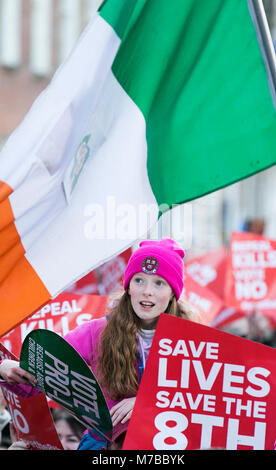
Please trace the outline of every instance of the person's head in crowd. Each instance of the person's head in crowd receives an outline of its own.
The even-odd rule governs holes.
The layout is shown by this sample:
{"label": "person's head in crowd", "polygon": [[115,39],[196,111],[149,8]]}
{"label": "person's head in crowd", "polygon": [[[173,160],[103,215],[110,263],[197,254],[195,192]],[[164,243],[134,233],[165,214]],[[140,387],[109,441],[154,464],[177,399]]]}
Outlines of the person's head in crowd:
{"label": "person's head in crowd", "polygon": [[258,235],[263,235],[265,230],[265,226],[266,226],[264,219],[258,218],[254,218],[250,219],[247,219],[245,222],[244,226],[244,230],[248,232],[257,234]]}
{"label": "person's head in crowd", "polygon": [[82,435],[86,428],[73,416],[68,412],[62,409],[57,408],[52,410],[52,413],[57,433],[62,445],[65,450],[77,450]]}

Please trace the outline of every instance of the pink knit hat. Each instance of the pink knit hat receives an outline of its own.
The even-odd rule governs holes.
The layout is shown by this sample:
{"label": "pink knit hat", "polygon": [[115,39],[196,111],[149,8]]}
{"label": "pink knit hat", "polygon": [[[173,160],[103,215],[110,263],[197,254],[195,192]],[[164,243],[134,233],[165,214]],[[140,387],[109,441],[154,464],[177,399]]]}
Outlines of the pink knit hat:
{"label": "pink knit hat", "polygon": [[130,258],[124,274],[124,289],[126,289],[133,275],[139,272],[143,272],[147,274],[155,274],[161,276],[168,282],[175,294],[177,300],[178,300],[183,289],[184,266],[183,261],[185,254],[183,249],[173,240],[169,238],[165,238],[160,241],[147,240],[141,242],[138,249],[134,252]]}

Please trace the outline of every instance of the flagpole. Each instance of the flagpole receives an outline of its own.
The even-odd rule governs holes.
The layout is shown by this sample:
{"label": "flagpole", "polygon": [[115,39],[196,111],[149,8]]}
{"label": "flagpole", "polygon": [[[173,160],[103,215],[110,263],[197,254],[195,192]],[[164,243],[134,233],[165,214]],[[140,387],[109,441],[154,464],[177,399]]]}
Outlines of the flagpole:
{"label": "flagpole", "polygon": [[248,0],[249,9],[251,14],[256,31],[261,50],[264,60],[268,75],[269,84],[275,108],[276,106],[276,59],[274,47],[263,4],[262,0]]}

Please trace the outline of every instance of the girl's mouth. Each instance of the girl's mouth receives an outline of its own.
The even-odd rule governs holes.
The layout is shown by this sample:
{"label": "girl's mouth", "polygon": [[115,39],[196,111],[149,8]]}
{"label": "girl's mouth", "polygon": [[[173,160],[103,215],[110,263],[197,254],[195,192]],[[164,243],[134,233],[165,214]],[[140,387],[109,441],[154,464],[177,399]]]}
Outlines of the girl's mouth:
{"label": "girl's mouth", "polygon": [[140,304],[143,308],[148,309],[152,308],[152,306],[153,308],[155,304],[153,302],[149,301],[141,301]]}

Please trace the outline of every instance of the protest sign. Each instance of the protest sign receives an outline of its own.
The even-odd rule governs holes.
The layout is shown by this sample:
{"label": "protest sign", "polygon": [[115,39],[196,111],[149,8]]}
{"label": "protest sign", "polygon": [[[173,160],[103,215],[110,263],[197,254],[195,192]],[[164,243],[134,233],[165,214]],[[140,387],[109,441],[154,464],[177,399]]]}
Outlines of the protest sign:
{"label": "protest sign", "polygon": [[152,450],[191,450],[217,448],[232,450],[242,449],[253,450],[273,449],[276,436],[275,414],[276,410],[275,396],[276,388],[276,350],[272,348],[199,324],[183,319],[161,314],[145,369],[138,392],[135,405],[129,425],[123,449]]}
{"label": "protest sign", "polygon": [[132,253],[132,249],[129,248],[109,261],[103,264],[96,269],[97,276],[98,280],[98,294],[106,296],[118,291],[122,290],[123,280],[124,273],[129,259]]}
{"label": "protest sign", "polygon": [[87,274],[79,280],[70,285],[64,292],[69,293],[71,293],[81,295],[98,295],[99,293],[98,284],[97,273],[95,269]]}
{"label": "protest sign", "polygon": [[52,400],[56,402],[72,414],[87,427],[90,428],[101,436],[109,440],[111,439],[112,431],[112,423],[109,411],[104,396],[96,379],[87,364],[73,347],[66,341],[57,334],[49,330],[36,329],[29,333],[25,339],[22,348],[20,356],[20,366],[25,370],[29,371],[37,380],[36,386]]}
{"label": "protest sign", "polygon": [[128,260],[132,253],[132,249],[130,248],[102,264],[97,268],[86,275],[67,288],[65,292],[69,292],[77,294],[89,294],[108,295],[116,291],[119,291],[122,287],[124,273]]}
{"label": "protest sign", "polygon": [[219,313],[223,308],[224,304],[220,297],[216,295],[213,291],[201,285],[197,282],[190,276],[187,274],[185,274],[184,286],[183,291],[181,297],[189,302],[199,312],[202,324],[210,325],[212,321]]}
{"label": "protest sign", "polygon": [[236,232],[232,234],[229,258],[226,271],[225,300],[227,306],[237,308],[249,313],[257,311],[272,317],[276,317],[276,240],[272,240],[260,235],[244,232]]}
{"label": "protest sign", "polygon": [[218,249],[197,257],[194,257],[185,261],[185,269],[188,275],[191,277],[199,284],[203,287],[206,287],[213,292],[222,299],[224,299],[224,293],[225,273],[227,262],[228,252],[228,248],[223,246]]}
{"label": "protest sign", "polygon": [[221,310],[218,314],[218,315],[213,318],[210,324],[210,326],[214,327],[215,328],[221,328],[229,326],[229,324],[240,320],[245,318],[246,314],[243,310],[231,307],[226,307]]}
{"label": "protest sign", "polygon": [[[61,443],[58,437],[56,429],[51,415],[49,409],[45,395],[41,393],[26,399],[24,399],[2,386],[2,390],[10,412],[18,440],[22,440],[30,445],[33,450],[62,450],[63,448]],[[12,354],[0,343],[0,360],[9,359],[18,360],[18,358]]]}
{"label": "protest sign", "polygon": [[80,295],[68,293],[63,293],[45,305],[31,316],[25,320],[13,330],[1,338],[1,341],[7,349],[19,357],[22,344],[27,334],[35,329],[45,329],[53,331],[63,336],[85,322],[105,315],[107,307],[107,297],[98,295]]}

